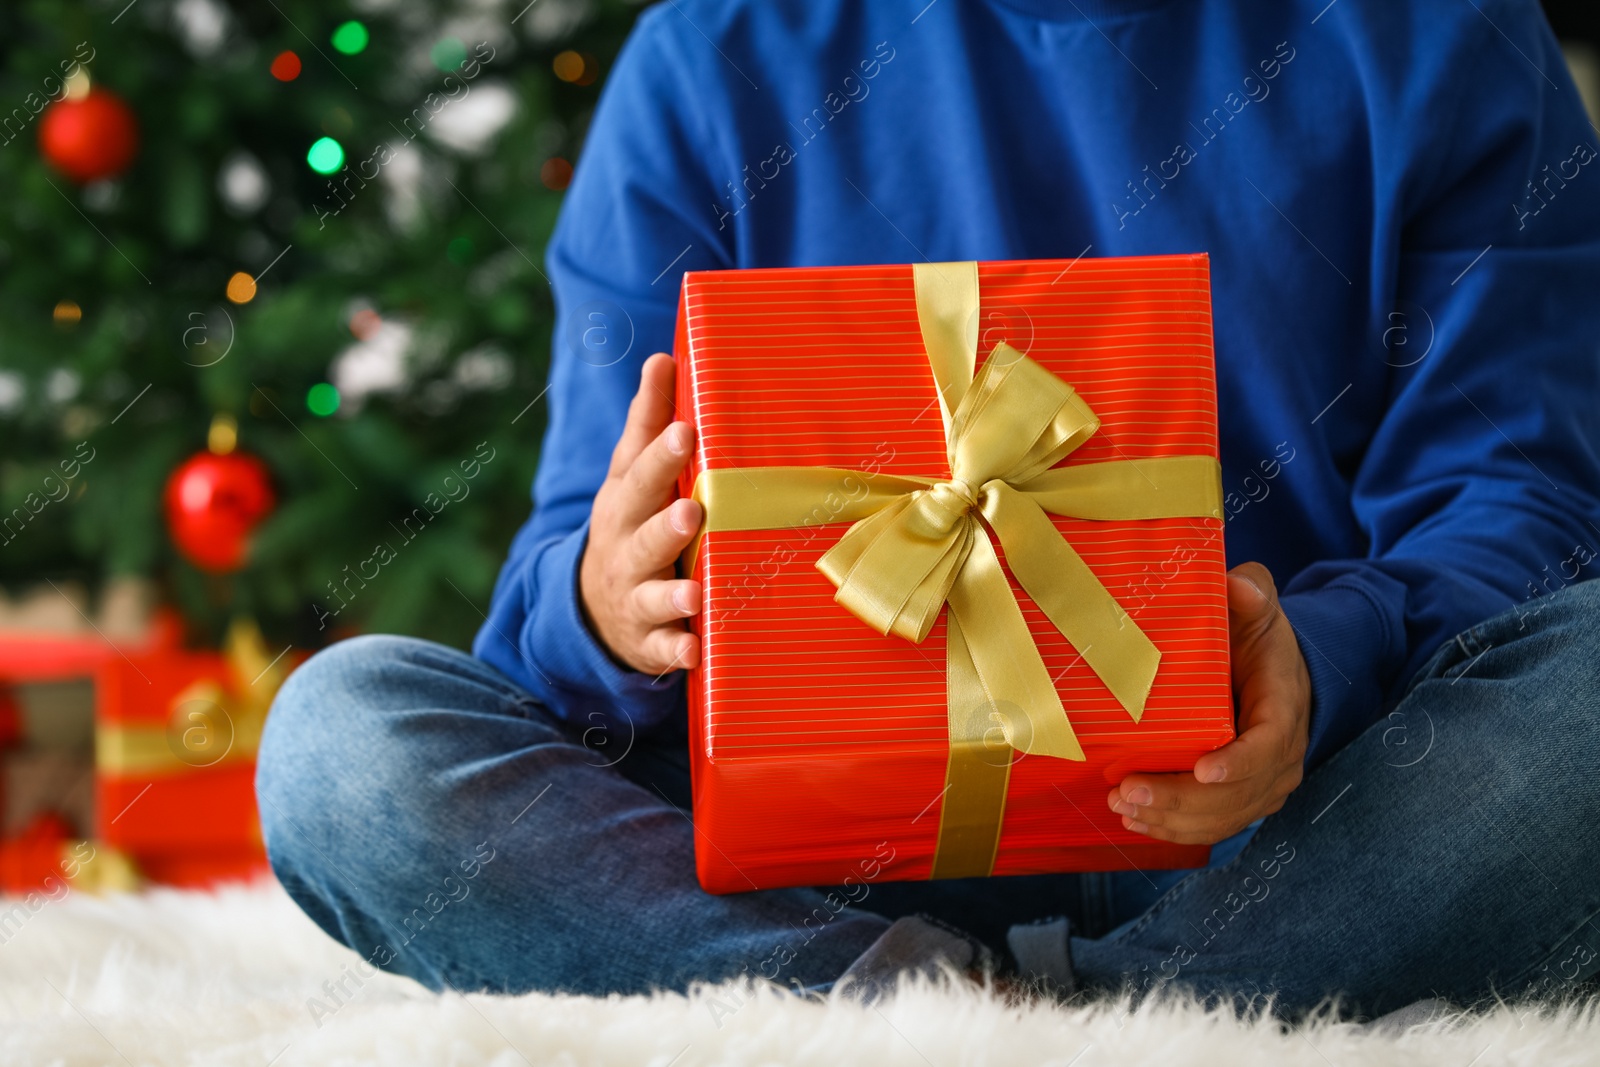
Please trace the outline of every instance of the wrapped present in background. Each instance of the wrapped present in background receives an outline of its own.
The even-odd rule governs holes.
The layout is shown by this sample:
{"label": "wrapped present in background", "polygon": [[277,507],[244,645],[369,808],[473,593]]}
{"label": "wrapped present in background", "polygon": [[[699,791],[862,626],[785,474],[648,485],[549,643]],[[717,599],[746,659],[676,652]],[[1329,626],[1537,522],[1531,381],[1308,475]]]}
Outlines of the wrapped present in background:
{"label": "wrapped present in background", "polygon": [[289,650],[270,656],[254,624],[236,622],[221,652],[185,649],[179,645],[177,622],[166,617],[137,638],[112,642],[99,634],[0,633],[0,891],[22,892],[61,879],[84,888],[127,887],[142,879],[178,885],[199,885],[258,874],[266,868],[253,789],[254,756],[272,695],[301,656]]}
{"label": "wrapped present in background", "polygon": [[273,662],[253,624],[240,622],[231,627],[223,653],[166,648],[139,660],[113,659],[107,663],[95,729],[98,838],[128,853],[149,879],[176,884],[199,884],[260,870],[265,862],[253,785],[256,752],[271,699],[298,658],[291,651]]}
{"label": "wrapped present in background", "polygon": [[80,750],[27,745],[0,752],[0,841],[18,836],[41,815],[52,814],[79,836],[87,836],[94,824],[95,783],[91,749],[86,753]]}
{"label": "wrapped present in background", "polygon": [[1208,263],[1203,255],[1101,260],[937,264],[689,273],[683,283],[678,333],[679,417],[696,425],[698,443],[680,488],[706,505],[705,533],[686,555],[688,573],[704,582],[703,659],[689,680],[698,876],[710,892],[733,892],[787,885],[1201,865],[1207,848],[1166,844],[1125,830],[1106,804],[1107,791],[1129,771],[1180,771],[1233,736]]}

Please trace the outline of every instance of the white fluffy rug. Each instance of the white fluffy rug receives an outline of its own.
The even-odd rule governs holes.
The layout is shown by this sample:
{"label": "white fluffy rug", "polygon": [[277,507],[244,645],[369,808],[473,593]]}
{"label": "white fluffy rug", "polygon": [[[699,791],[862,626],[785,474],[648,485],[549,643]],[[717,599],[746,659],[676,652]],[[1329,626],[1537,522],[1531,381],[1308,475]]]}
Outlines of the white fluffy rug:
{"label": "white fluffy rug", "polygon": [[[1360,1063],[1478,1067],[1498,1063],[1574,1064],[1600,1061],[1600,1011],[1537,1014],[1516,1009],[1389,1032],[1338,1023],[1289,1031],[1173,1004],[1130,1014],[1116,1005],[1072,1009],[1043,1004],[1014,1008],[982,990],[918,985],[873,1008],[845,1002],[818,1003],[728,986],[647,998],[436,996],[407,980],[381,975],[354,984],[358,957],[332,942],[299,913],[279,888],[269,884],[206,895],[165,891],[100,899],[74,893],[0,929],[0,1064],[200,1064],[287,1067],[303,1064],[606,1065],[681,1067],[704,1064],[798,1064],[927,1067],[981,1063],[1070,1065],[1301,1064],[1316,1067]],[[323,984],[342,979],[354,995],[332,1013],[317,1017],[311,1004],[333,1005]]]}

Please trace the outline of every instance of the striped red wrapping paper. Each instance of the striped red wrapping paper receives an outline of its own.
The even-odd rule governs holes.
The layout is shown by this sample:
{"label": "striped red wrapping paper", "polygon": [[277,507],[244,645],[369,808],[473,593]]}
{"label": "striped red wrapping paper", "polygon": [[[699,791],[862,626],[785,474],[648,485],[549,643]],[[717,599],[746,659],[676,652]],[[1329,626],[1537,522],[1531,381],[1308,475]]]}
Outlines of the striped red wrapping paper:
{"label": "striped red wrapping paper", "polygon": [[[827,522],[796,529],[711,533],[701,542],[692,574],[705,585],[704,611],[694,624],[703,644],[702,666],[688,674],[697,874],[710,893],[929,877],[938,833],[948,754],[944,617],[921,645],[879,634],[834,602],[834,587],[814,564],[851,524]],[[678,415],[697,429],[696,449],[679,488],[687,496],[700,470],[777,465],[822,466],[948,479],[942,420],[920,331],[910,265],[691,272],[683,280],[677,336]],[[1012,579],[1013,589],[1087,756],[1086,762],[1018,755],[1012,767],[994,875],[1201,866],[1210,849],[1166,844],[1126,830],[1105,801],[1109,789],[1129,771],[1182,771],[1233,737],[1222,518],[1094,521],[1051,516],[1055,525],[1163,655],[1142,720],[1136,723]],[[980,263],[980,362],[999,340],[1007,342],[1073,385],[1102,421],[1102,427],[1060,465],[1218,452],[1208,259],[1184,256]]]}

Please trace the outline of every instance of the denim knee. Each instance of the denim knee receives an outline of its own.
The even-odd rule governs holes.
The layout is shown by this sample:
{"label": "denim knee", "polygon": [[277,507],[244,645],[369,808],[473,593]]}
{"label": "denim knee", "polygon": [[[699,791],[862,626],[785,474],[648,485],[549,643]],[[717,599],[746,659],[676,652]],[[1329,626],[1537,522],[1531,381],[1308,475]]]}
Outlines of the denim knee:
{"label": "denim knee", "polygon": [[1576,583],[1487,620],[1463,632],[1436,655],[1432,688],[1450,709],[1480,712],[1486,733],[1484,743],[1520,769],[1515,777],[1560,790],[1565,808],[1586,822],[1600,799],[1600,780],[1593,754],[1600,749],[1600,580]]}
{"label": "denim knee", "polygon": [[397,870],[414,861],[437,839],[463,829],[480,800],[470,790],[484,779],[457,773],[458,765],[480,756],[471,741],[511,750],[565,739],[558,725],[532,696],[490,666],[458,650],[415,638],[371,634],[343,641],[315,655],[288,678],[269,714],[259,755],[256,779],[264,841],[279,876],[308,864],[320,871],[344,855],[368,862],[378,856]]}
{"label": "denim knee", "polygon": [[315,654],[290,675],[275,698],[264,729],[258,763],[258,782],[275,786],[308,758],[324,760],[334,753],[329,751],[359,744],[362,729],[357,722],[374,710],[367,704],[373,690],[372,684],[403,658],[410,639],[386,635],[364,635],[341,641]]}
{"label": "denim knee", "polygon": [[373,700],[377,682],[405,659],[412,639],[382,635],[366,635],[345,640],[320,651],[290,675],[274,701],[264,729],[257,761],[256,786],[263,836],[271,863],[282,878],[292,870],[303,851],[319,848],[329,820],[335,818],[347,831],[363,824],[363,790],[353,788],[353,780],[380,769],[390,760],[379,709]]}

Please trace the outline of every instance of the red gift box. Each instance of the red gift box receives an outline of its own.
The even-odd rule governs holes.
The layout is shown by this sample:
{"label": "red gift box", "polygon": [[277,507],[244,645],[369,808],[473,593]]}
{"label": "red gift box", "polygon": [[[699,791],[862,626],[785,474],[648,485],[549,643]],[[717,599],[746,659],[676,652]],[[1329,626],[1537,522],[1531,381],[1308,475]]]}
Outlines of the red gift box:
{"label": "red gift box", "polygon": [[155,879],[169,881],[160,872],[178,866],[175,856],[249,856],[258,867],[263,852],[254,795],[254,755],[265,710],[246,707],[248,678],[241,679],[226,657],[213,652],[166,649],[155,655],[108,661],[96,724],[98,837],[136,857]]}
{"label": "red gift box", "polygon": [[[709,529],[692,552],[692,576],[704,583],[704,610],[694,624],[702,642],[702,664],[688,675],[697,866],[702,887],[715,894],[798,885],[930,878],[953,800],[952,698],[947,695],[947,608],[920,643],[876,631],[840,604],[817,562],[853,526],[825,496],[806,522],[785,529]],[[683,278],[677,339],[679,417],[697,427],[696,447],[680,488],[688,496],[703,473],[773,467],[836,468],[873,476],[950,479],[945,423],[919,310],[919,275],[910,265],[691,272]],[[1124,829],[1105,801],[1109,789],[1130,771],[1182,771],[1233,737],[1222,515],[1217,511],[1179,517],[1123,519],[1047,517],[1161,656],[1138,720],[1018,583],[997,537],[994,544],[1019,608],[1083,752],[1082,761],[1003,750],[1009,769],[990,874],[1202,866],[1208,847],[1170,845]],[[1058,467],[1183,457],[1219,458],[1207,257],[1194,256],[977,263],[977,365],[1003,341],[1074,388],[1100,424]],[[762,480],[729,472],[719,493],[753,496],[764,492]]]}
{"label": "red gift box", "polygon": [[[234,624],[225,653],[180,648],[179,626],[169,618],[143,641],[114,646],[101,635],[61,637],[14,633],[0,633],[0,682],[37,683],[83,678],[93,682],[94,750],[66,754],[94,771],[94,800],[90,827],[41,822],[13,841],[0,841],[0,882],[18,889],[15,877],[37,874],[37,857],[125,855],[149,880],[178,885],[199,885],[257,876],[267,869],[254,793],[255,753],[268,705],[282,680],[304,654],[292,652],[273,658],[252,626]],[[115,884],[110,860],[83,865],[87,878],[74,884]],[[93,839],[81,855],[65,832]]]}

